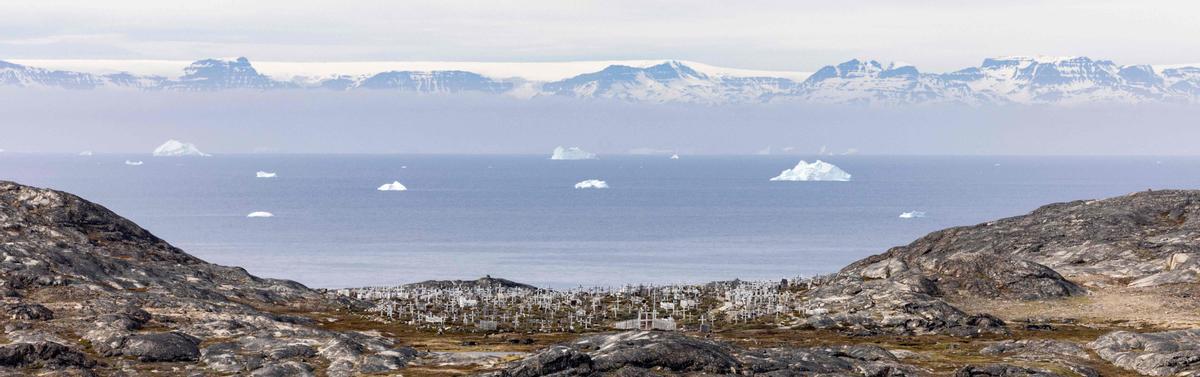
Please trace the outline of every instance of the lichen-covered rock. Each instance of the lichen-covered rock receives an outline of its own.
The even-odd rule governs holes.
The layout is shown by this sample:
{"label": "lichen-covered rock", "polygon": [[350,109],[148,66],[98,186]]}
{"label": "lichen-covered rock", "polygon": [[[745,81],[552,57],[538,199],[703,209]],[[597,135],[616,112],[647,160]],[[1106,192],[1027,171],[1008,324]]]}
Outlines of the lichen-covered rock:
{"label": "lichen-covered rock", "polygon": [[967,337],[990,333],[1005,333],[1004,321],[986,314],[968,314],[932,295],[937,290],[930,285],[885,279],[870,280],[847,274],[808,293],[801,307],[807,315],[805,325],[815,328],[836,330],[855,335],[869,335],[892,334],[917,335],[937,334]]}
{"label": "lichen-covered rock", "polygon": [[89,359],[85,354],[58,343],[48,342],[39,342],[37,343],[17,343],[0,346],[0,366],[24,368],[41,368],[58,369],[72,367],[88,368],[95,365],[94,361]]}
{"label": "lichen-covered rock", "polygon": [[1126,331],[1118,331],[1109,333],[1088,344],[1100,357],[1122,368],[1134,371],[1140,374],[1154,376],[1187,375],[1200,375],[1200,329],[1147,333],[1138,333]]}
{"label": "lichen-covered rock", "polygon": [[294,361],[288,361],[283,363],[267,365],[253,371],[249,376],[256,377],[310,377],[315,376],[313,367],[305,363]]}
{"label": "lichen-covered rock", "polygon": [[53,319],[53,312],[49,309],[42,305],[34,303],[21,303],[7,306],[6,312],[11,320],[36,320],[43,321]]}
{"label": "lichen-covered rock", "polygon": [[198,345],[201,340],[185,334],[174,332],[156,333],[135,335],[127,338],[119,350],[122,355],[134,357],[141,361],[153,362],[192,361],[197,360],[201,354]]}
{"label": "lichen-covered rock", "polygon": [[955,372],[955,377],[1064,377],[1060,375],[1044,369],[1029,368],[1006,364],[990,364],[981,366],[971,365],[961,368]]}
{"label": "lichen-covered rock", "polygon": [[802,375],[891,376],[910,376],[927,374],[919,369],[900,363],[894,355],[878,346],[862,345],[831,347],[797,348],[745,349],[719,342],[666,332],[634,332],[586,336],[566,344],[553,346],[526,358],[512,363],[506,368],[490,375],[506,377],[559,376],[618,376],[681,375],[707,374],[711,375],[742,374],[777,376]]}

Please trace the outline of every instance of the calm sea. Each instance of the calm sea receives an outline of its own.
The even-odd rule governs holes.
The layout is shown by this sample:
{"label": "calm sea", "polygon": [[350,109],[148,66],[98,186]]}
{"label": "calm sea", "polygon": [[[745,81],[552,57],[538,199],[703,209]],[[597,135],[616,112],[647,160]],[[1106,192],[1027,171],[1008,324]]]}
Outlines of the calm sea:
{"label": "calm sea", "polygon": [[[1144,157],[912,157],[842,156],[824,158],[854,175],[852,182],[768,182],[769,178],[794,165],[803,156],[684,156],[679,161],[660,156],[610,156],[588,161],[552,161],[543,156],[360,155],[232,155],[203,158],[155,158],[143,155],[24,155],[0,153],[0,179],[69,191],[104,205],[194,255],[216,263],[241,266],[260,276],[293,279],[314,287],[389,285],[432,279],[470,279],[488,274],[542,286],[563,287],[641,283],[700,282],[723,279],[773,279],[832,272],[851,261],[910,241],[933,230],[1022,214],[1049,202],[1112,196],[1152,188],[1200,188],[1200,159]],[[610,189],[578,190],[572,186],[583,179],[607,180]],[[398,179],[410,189],[405,192],[379,192],[375,187]],[[902,211],[925,211],[925,218],[900,219]],[[253,211],[271,211],[273,218],[246,218]],[[254,178],[259,169],[279,174],[275,179]],[[146,162],[140,166],[125,166],[126,159]]]}

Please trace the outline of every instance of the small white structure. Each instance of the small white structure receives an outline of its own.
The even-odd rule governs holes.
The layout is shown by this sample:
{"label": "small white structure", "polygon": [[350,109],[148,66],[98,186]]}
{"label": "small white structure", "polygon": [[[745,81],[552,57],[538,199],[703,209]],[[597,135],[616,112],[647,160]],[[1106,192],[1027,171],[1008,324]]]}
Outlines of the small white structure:
{"label": "small white structure", "polygon": [[554,150],[550,159],[553,160],[580,160],[595,159],[597,155],[583,150],[577,147],[572,147],[566,148],[558,145]]}
{"label": "small white structure", "polygon": [[643,311],[638,313],[638,319],[633,319],[617,322],[612,325],[613,328],[621,330],[639,330],[648,331],[652,330],[673,331],[677,330],[677,325],[673,318],[667,318],[661,319],[657,318],[657,312],[645,312]]}
{"label": "small white structure", "polygon": [[127,160],[123,163],[125,163],[125,165],[134,166],[138,166],[143,165],[143,161],[135,161]]}
{"label": "small white structure", "polygon": [[777,176],[769,180],[774,181],[850,181],[851,175],[838,167],[832,164],[819,160],[811,163],[801,160],[795,167],[783,171]]}
{"label": "small white structure", "polygon": [[246,217],[251,218],[264,218],[271,217],[275,216],[272,213],[263,211],[256,211],[247,215]]}
{"label": "small white structure", "polygon": [[407,191],[407,187],[399,182],[395,180],[394,182],[382,185],[377,188],[378,191]]}
{"label": "small white structure", "polygon": [[899,218],[906,219],[917,218],[921,218],[925,217],[926,213],[921,211],[911,211],[907,212],[904,212],[899,215]]}
{"label": "small white structure", "polygon": [[593,179],[589,179],[576,183],[574,186],[575,189],[605,189],[609,188],[606,182],[602,180]]}
{"label": "small white structure", "polygon": [[256,173],[256,178],[274,178],[276,177],[276,173],[272,172],[259,171],[257,172]]}
{"label": "small white structure", "polygon": [[193,144],[171,139],[161,145],[153,151],[153,155],[157,157],[170,157],[197,156],[206,157],[211,155],[202,152]]}

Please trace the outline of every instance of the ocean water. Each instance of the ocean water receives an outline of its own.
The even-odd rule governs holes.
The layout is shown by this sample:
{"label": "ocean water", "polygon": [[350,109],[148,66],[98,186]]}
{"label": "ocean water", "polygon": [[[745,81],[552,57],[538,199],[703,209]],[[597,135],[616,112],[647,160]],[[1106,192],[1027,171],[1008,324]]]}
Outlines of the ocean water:
{"label": "ocean water", "polygon": [[[143,155],[27,155],[0,153],[0,179],[68,191],[104,205],[194,255],[216,263],[241,266],[260,276],[293,279],[314,287],[392,285],[431,279],[471,279],[488,274],[548,287],[695,282],[729,279],[775,279],[832,272],[852,261],[909,242],[933,230],[1022,214],[1050,202],[1107,197],[1153,188],[1200,188],[1200,159],[1152,157],[920,157],[838,156],[825,158],[854,175],[852,182],[771,182],[767,180],[806,156],[684,156],[679,161],[660,156],[610,156],[588,161],[550,161],[544,156],[350,155],[231,155],[202,158],[155,158]],[[572,186],[583,179],[605,179],[610,189],[578,190]],[[397,179],[409,187],[407,192],[379,192],[375,187]],[[902,211],[926,211],[925,218],[900,219]],[[277,179],[254,178],[257,170],[278,172]],[[273,212],[273,218],[246,218],[253,211]],[[125,159],[144,160],[143,166],[125,166]]]}

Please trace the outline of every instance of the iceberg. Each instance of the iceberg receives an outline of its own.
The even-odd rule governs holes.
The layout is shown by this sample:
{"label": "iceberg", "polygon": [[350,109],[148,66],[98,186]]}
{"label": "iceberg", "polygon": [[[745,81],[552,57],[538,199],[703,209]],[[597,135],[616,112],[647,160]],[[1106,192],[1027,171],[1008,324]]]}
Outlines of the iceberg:
{"label": "iceberg", "polygon": [[680,156],[678,154],[674,154],[669,158],[672,160],[676,160],[680,159]]}
{"label": "iceberg", "polygon": [[770,179],[772,181],[850,181],[851,175],[838,167],[832,164],[819,160],[811,163],[801,160],[795,167],[783,171],[777,176]]}
{"label": "iceberg", "polygon": [[157,157],[168,157],[191,156],[210,156],[210,155],[202,152],[193,144],[172,139],[165,142],[153,151],[153,155]]}
{"label": "iceberg", "polygon": [[378,191],[407,191],[407,187],[395,180],[394,182],[382,185],[377,188]]}
{"label": "iceberg", "polygon": [[575,189],[605,189],[609,187],[606,182],[602,180],[593,179],[589,179],[576,183],[574,186]]}
{"label": "iceberg", "polygon": [[577,147],[572,147],[566,148],[559,146],[554,149],[551,160],[578,160],[595,159],[596,155],[593,153],[587,152]]}
{"label": "iceberg", "polygon": [[926,213],[921,211],[911,211],[907,212],[904,212],[899,215],[899,218],[905,219],[916,218],[921,218],[925,217]]}
{"label": "iceberg", "polygon": [[263,211],[257,211],[249,214],[245,217],[252,218],[260,218],[271,217],[275,216],[272,213]]}
{"label": "iceberg", "polygon": [[82,156],[93,156],[94,153],[93,152],[89,150],[86,150],[81,152],[77,155]]}
{"label": "iceberg", "polygon": [[276,173],[272,172],[259,171],[257,172],[256,173],[256,178],[274,178],[276,177]]}
{"label": "iceberg", "polygon": [[123,163],[125,163],[125,165],[134,166],[139,166],[143,164],[143,161],[135,161],[127,160]]}

